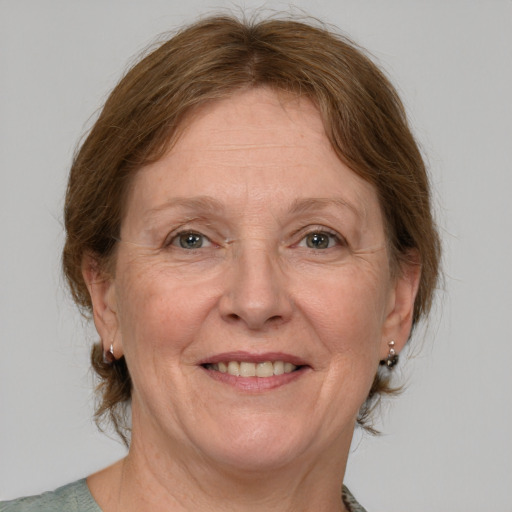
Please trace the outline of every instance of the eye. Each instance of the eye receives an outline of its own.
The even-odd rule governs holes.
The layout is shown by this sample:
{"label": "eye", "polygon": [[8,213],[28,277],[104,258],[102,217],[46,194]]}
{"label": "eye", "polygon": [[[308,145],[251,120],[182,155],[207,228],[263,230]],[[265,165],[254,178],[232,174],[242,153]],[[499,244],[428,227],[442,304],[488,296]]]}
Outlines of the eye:
{"label": "eye", "polygon": [[187,231],[179,233],[173,237],[169,245],[179,247],[184,249],[191,250],[198,249],[211,246],[211,242],[206,236],[196,232]]}
{"label": "eye", "polygon": [[337,245],[340,245],[341,241],[339,236],[333,233],[328,232],[324,231],[316,231],[307,234],[301,241],[298,246],[305,246],[311,249],[328,249]]}

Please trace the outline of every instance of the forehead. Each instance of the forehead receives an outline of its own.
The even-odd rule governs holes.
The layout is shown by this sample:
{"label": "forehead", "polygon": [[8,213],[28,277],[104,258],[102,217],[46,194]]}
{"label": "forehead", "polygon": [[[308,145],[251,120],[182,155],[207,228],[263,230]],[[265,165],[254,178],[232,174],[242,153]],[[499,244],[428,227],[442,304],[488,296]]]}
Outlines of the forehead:
{"label": "forehead", "polygon": [[[324,139],[325,133],[322,121],[318,109],[307,96],[301,96],[285,91],[277,91],[264,87],[239,90],[220,100],[209,102],[195,109],[185,120],[180,143],[180,150],[189,147],[191,131],[195,137],[204,134],[208,134],[212,145],[225,142],[223,131],[231,128],[235,129],[242,124],[251,130],[250,134],[244,131],[232,131],[231,136],[236,141],[253,143],[255,135],[259,142],[266,142],[270,144],[285,141],[294,142],[297,136],[305,135],[313,136],[319,141]],[[286,126],[294,129],[290,132],[280,130]],[[302,122],[307,118],[307,123]]]}
{"label": "forehead", "polygon": [[296,160],[297,151],[308,151],[311,160],[328,157],[338,160],[325,134],[323,123],[318,110],[308,98],[282,91],[278,93],[266,88],[255,88],[237,92],[227,98],[206,104],[193,112],[185,121],[179,138],[170,151],[173,159],[187,159],[191,163],[204,157],[213,159],[212,163],[229,164],[244,167],[248,164],[258,167],[282,165],[287,160]]}
{"label": "forehead", "polygon": [[128,212],[132,208],[157,211],[171,201],[195,197],[211,197],[224,204],[256,210],[268,207],[276,211],[280,208],[289,209],[299,201],[312,198],[327,201],[345,202],[363,219],[378,206],[373,186],[358,176],[339,159],[326,135],[319,111],[308,98],[284,93],[278,94],[263,87],[238,92],[227,98],[207,104],[193,112],[185,121],[179,137],[162,159],[141,169],[136,175],[128,203]]}

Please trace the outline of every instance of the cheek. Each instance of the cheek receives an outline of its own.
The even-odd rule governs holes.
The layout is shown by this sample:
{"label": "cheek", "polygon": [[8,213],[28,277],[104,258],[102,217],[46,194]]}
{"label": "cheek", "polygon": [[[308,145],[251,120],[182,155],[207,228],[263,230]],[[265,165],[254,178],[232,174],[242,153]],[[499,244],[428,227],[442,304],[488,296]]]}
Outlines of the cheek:
{"label": "cheek", "polygon": [[378,354],[381,338],[381,333],[385,318],[388,294],[387,282],[384,275],[364,266],[360,268],[343,268],[337,273],[322,277],[317,275],[314,279],[303,281],[299,291],[304,315],[314,327],[320,339],[332,353],[346,354],[347,357],[357,354],[362,358],[362,362],[369,357],[373,361]]}
{"label": "cheek", "polygon": [[182,351],[190,342],[198,332],[215,300],[216,288],[206,282],[191,282],[170,276],[164,271],[150,267],[136,271],[125,272],[119,287],[119,317],[124,349],[129,360],[131,353],[137,353],[137,359],[146,357],[147,353],[152,353],[158,358],[167,354],[175,354]]}
{"label": "cheek", "polygon": [[157,417],[162,413],[169,416],[171,422],[178,422],[174,409],[169,406],[169,397],[187,396],[187,390],[183,388],[183,378],[192,375],[195,370],[194,359],[190,351],[200,336],[201,327],[211,306],[212,287],[184,283],[178,279],[172,279],[152,267],[147,271],[125,273],[123,282],[119,288],[119,296],[122,297],[119,310],[123,350],[133,383],[133,411],[144,411],[152,417]]}

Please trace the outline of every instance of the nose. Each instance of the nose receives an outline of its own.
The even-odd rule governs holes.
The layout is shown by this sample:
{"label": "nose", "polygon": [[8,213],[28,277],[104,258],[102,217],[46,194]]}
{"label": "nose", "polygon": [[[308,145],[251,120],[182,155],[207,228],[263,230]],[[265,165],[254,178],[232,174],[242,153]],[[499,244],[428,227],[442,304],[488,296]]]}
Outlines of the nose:
{"label": "nose", "polygon": [[261,330],[287,322],[290,318],[292,313],[292,302],[287,290],[286,279],[279,265],[277,254],[263,247],[248,247],[237,248],[229,274],[226,279],[224,292],[220,302],[220,312],[225,321],[242,323],[251,330]]}

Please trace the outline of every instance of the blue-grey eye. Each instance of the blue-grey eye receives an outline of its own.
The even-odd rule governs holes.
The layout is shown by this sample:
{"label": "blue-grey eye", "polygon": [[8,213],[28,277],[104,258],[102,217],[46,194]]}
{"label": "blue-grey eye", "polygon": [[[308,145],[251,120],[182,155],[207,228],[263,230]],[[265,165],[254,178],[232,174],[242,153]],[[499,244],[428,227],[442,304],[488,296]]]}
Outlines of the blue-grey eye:
{"label": "blue-grey eye", "polygon": [[181,248],[188,249],[198,249],[203,247],[203,245],[207,239],[202,235],[198,233],[190,232],[186,232],[178,235],[176,240]]}
{"label": "blue-grey eye", "polygon": [[299,245],[305,246],[311,249],[327,249],[332,247],[339,243],[339,238],[335,235],[328,232],[319,231],[317,232],[313,232],[308,234],[304,237]]}
{"label": "blue-grey eye", "polygon": [[329,235],[322,233],[311,233],[306,236],[306,244],[309,248],[318,249],[325,249],[329,247]]}

